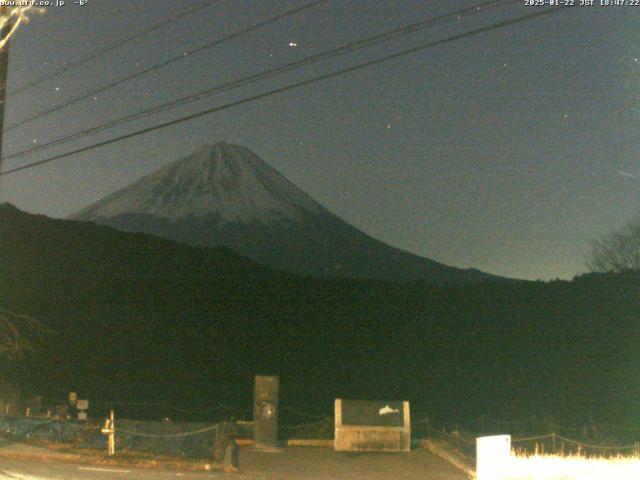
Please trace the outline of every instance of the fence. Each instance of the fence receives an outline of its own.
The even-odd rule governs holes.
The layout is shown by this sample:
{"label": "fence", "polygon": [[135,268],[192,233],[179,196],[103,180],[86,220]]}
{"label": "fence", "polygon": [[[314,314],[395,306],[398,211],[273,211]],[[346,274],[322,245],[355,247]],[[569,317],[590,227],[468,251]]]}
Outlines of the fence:
{"label": "fence", "polygon": [[[589,480],[608,478],[619,480],[630,480],[640,478],[640,444],[628,445],[598,445],[581,442],[553,434],[512,440],[509,435],[490,436],[477,438],[476,473],[477,480],[501,480],[521,478],[533,479],[554,478]],[[562,445],[560,453],[539,451],[538,443],[534,452],[523,452],[512,448],[512,443],[538,442],[549,440]],[[565,451],[565,444],[570,446],[574,451]],[[628,455],[621,455],[624,450]]]}
{"label": "fence", "polygon": [[[222,459],[227,442],[227,434],[232,432],[240,438],[253,438],[253,422],[240,419],[252,416],[250,411],[222,405],[200,410],[193,410],[151,402],[91,402],[90,406],[93,419],[80,421],[71,418],[77,412],[59,400],[48,400],[38,397],[34,400],[21,401],[15,397],[9,402],[5,401],[0,412],[0,433],[17,440],[32,439],[70,444],[77,448],[87,448],[107,451],[108,436],[102,430],[110,407],[118,405],[117,416],[123,411],[136,415],[140,419],[115,418],[115,451],[145,452],[194,458],[209,458]],[[301,423],[291,423],[280,426],[280,439],[333,439],[333,419],[329,416],[301,411],[290,407],[284,407],[289,417]],[[210,422],[176,422],[171,418],[196,416],[216,417],[221,420]]]}
{"label": "fence", "polygon": [[[506,421],[485,417],[478,420],[476,426],[482,424],[492,434],[507,434],[516,431],[526,433],[510,438],[509,463],[521,475],[512,478],[566,478],[554,476],[544,476],[544,471],[561,472],[567,471],[567,464],[572,463],[577,470],[585,471],[591,468],[595,471],[612,473],[599,477],[581,477],[567,476],[566,479],[581,478],[589,480],[593,478],[640,478],[640,475],[632,476],[631,472],[639,473],[640,467],[640,429],[627,425],[620,425],[609,423],[592,423],[584,427],[563,426],[556,423],[533,418],[522,421]],[[417,429],[427,440],[420,442],[426,447],[466,472],[474,472],[477,466],[477,437],[483,437],[482,433],[461,429],[456,426],[452,428],[435,428],[427,418],[416,420]],[[562,433],[542,429],[549,425],[560,429]],[[488,478],[502,478],[494,471]],[[536,475],[528,474],[532,471],[537,471]],[[530,429],[540,433],[531,433]]]}
{"label": "fence", "polygon": [[[470,458],[475,458],[475,436],[499,434],[510,434],[515,448],[520,451],[553,453],[626,454],[640,450],[636,442],[640,441],[640,427],[604,422],[599,423],[591,422],[585,426],[570,426],[534,417],[516,420],[507,420],[484,415],[476,419],[470,429],[450,428],[435,428],[426,415],[427,411],[415,411],[411,423],[412,437],[417,438],[438,438]],[[216,440],[214,432],[223,424],[231,425],[241,437],[252,438],[251,422],[252,410],[223,405],[199,409],[191,409],[154,402],[91,402],[90,412],[94,418],[104,419],[110,408],[115,407],[119,417],[131,416],[140,420],[118,420],[118,447],[172,453],[185,451],[204,452],[204,447],[192,446],[209,442],[209,453]],[[34,396],[20,403],[19,392],[13,392],[5,386],[0,401],[0,416],[5,416],[0,428],[12,430],[14,435],[33,438],[45,438],[57,441],[74,441],[82,435],[82,444],[97,448],[104,446],[105,439],[96,422],[77,422],[65,420],[71,412],[67,402]],[[280,439],[332,439],[334,434],[333,414],[310,412],[284,405],[281,410]],[[29,424],[7,419],[29,414],[48,418],[35,419]],[[194,418],[206,419],[211,421],[176,421]],[[211,426],[211,431],[198,431]]]}
{"label": "fence", "polygon": [[[236,431],[240,428],[231,422],[205,423],[188,423],[140,421],[123,419],[117,419],[115,431],[116,451],[135,451],[193,458],[209,458],[222,459],[228,433]],[[102,433],[102,424],[96,421],[83,421],[55,418],[3,416],[0,420],[0,431],[7,437],[18,440],[34,439],[72,444],[75,448],[81,448],[106,450],[107,436]]]}
{"label": "fence", "polygon": [[640,457],[640,442],[634,442],[633,444],[623,445],[594,444],[564,437],[555,433],[551,433],[545,435],[521,438],[513,438],[510,443],[519,445],[518,450],[524,453],[540,453],[568,455],[587,455],[610,456],[627,455],[632,454]]}
{"label": "fence", "polygon": [[[525,453],[568,454],[577,454],[609,456],[634,454],[640,456],[640,441],[636,440],[626,444],[601,442],[597,443],[579,440],[552,432],[547,434],[511,438],[511,444],[516,450]],[[471,457],[475,457],[476,435],[472,433],[455,431],[451,432],[430,430],[429,437],[439,438],[453,448]]]}
{"label": "fence", "polygon": [[505,433],[525,435],[544,435],[551,432],[566,436],[579,436],[585,438],[604,438],[611,435],[621,438],[626,436],[632,438],[640,436],[640,426],[624,425],[607,422],[596,422],[592,420],[585,425],[575,426],[568,426],[553,420],[540,419],[534,416],[527,419],[517,420],[503,420],[484,415],[476,420],[473,430],[480,434]]}

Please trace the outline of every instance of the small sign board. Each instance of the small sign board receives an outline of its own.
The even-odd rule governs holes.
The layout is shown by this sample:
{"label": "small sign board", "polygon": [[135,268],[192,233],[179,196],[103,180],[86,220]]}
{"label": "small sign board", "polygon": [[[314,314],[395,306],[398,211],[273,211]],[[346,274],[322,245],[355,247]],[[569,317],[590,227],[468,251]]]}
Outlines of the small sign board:
{"label": "small sign board", "polygon": [[88,410],[89,406],[89,401],[86,399],[78,399],[76,402],[76,408],[79,410]]}
{"label": "small sign board", "polygon": [[86,410],[83,410],[78,412],[78,420],[87,420],[87,414]]}
{"label": "small sign board", "polygon": [[77,400],[77,393],[75,392],[69,392],[68,401],[69,401],[69,405],[74,406]]}

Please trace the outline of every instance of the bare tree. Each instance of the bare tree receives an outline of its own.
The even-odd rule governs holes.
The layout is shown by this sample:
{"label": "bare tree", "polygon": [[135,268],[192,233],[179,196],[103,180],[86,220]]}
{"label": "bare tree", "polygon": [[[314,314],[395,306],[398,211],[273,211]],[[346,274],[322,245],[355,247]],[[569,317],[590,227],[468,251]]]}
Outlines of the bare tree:
{"label": "bare tree", "polygon": [[592,241],[590,247],[586,262],[587,266],[591,271],[598,272],[607,272],[640,271],[640,214],[636,219],[617,231]]}
{"label": "bare tree", "polygon": [[0,48],[3,48],[10,38],[15,32],[21,23],[26,23],[30,20],[27,16],[28,11],[40,13],[44,12],[44,8],[36,8],[30,4],[26,6],[16,6],[12,7],[4,6],[0,7],[0,30],[2,30],[2,34],[0,40]]}
{"label": "bare tree", "polygon": [[41,342],[51,331],[41,322],[29,316],[17,314],[0,308],[0,357],[7,359],[18,359],[23,357],[27,352],[34,351],[37,344]]}

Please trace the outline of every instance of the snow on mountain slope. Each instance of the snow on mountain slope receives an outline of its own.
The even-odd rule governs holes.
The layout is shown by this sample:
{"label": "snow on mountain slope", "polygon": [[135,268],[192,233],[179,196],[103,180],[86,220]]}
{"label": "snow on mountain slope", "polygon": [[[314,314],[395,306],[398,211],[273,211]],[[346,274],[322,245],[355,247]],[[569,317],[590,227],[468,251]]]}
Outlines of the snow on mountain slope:
{"label": "snow on mountain slope", "polygon": [[247,148],[222,142],[201,148],[189,157],[173,162],[81,211],[70,218],[80,220],[114,217],[123,214],[136,214],[151,215],[173,221],[186,218],[213,215],[219,216],[222,221],[247,223],[252,222],[271,223],[276,220],[300,222],[305,214],[313,214],[325,212],[321,206],[267,164]]}
{"label": "snow on mountain slope", "polygon": [[192,155],[172,163],[78,212],[71,219],[95,222],[128,232],[146,233],[195,246],[225,246],[260,263],[300,275],[321,277],[332,276],[400,281],[425,280],[444,283],[485,281],[494,277],[473,269],[459,269],[392,247],[369,236],[328,211],[245,147],[222,143],[200,149]]}

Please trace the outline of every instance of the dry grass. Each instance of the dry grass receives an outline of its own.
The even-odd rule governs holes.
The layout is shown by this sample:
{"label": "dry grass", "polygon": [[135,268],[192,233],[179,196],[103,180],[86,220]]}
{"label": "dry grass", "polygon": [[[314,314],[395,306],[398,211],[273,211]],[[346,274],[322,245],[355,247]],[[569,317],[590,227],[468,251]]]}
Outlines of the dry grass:
{"label": "dry grass", "polygon": [[579,454],[571,455],[556,455],[536,453],[532,454],[516,453],[511,455],[509,464],[504,472],[498,478],[512,480],[604,480],[608,479],[617,480],[635,480],[640,479],[640,457],[636,456],[596,457]]}

